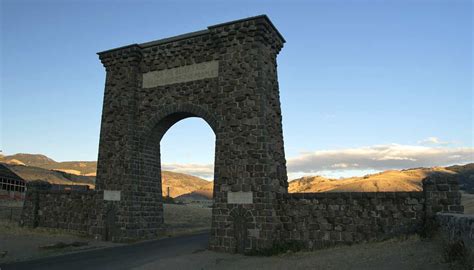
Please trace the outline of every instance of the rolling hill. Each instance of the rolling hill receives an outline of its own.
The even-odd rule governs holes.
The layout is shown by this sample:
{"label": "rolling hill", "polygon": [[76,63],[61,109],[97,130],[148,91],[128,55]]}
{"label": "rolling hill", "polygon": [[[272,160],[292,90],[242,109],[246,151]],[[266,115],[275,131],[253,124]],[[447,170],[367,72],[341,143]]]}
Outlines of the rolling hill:
{"label": "rolling hill", "polygon": [[96,161],[75,161],[57,162],[50,158],[44,155],[38,154],[28,154],[20,153],[15,155],[5,156],[0,156],[0,162],[10,164],[31,166],[46,169],[59,171],[63,171],[67,173],[79,175],[91,176],[95,176],[96,173],[97,163]]}
{"label": "rolling hill", "polygon": [[[461,188],[469,192],[474,192],[474,163],[464,165],[458,165],[447,167],[419,168],[403,170],[390,170],[362,177],[354,177],[342,179],[332,179],[319,176],[308,176],[290,181],[288,191],[292,193],[297,192],[351,192],[404,191],[418,191],[422,189],[421,180],[433,173],[443,173],[456,174],[461,184]],[[95,178],[97,163],[93,161],[81,161],[57,162],[44,155],[26,154],[16,154],[9,156],[0,156],[0,162],[6,163],[18,174],[27,180],[43,179],[52,183],[65,184],[87,184],[92,187],[95,182]],[[212,198],[213,188],[213,182],[186,174],[167,171],[162,171],[162,185],[163,195],[167,196],[167,187],[170,187],[170,196],[174,198],[186,194]]]}
{"label": "rolling hill", "polygon": [[[457,171],[450,167],[419,168],[402,170],[390,170],[361,177],[355,177],[340,179],[332,179],[319,176],[312,176],[304,177],[290,181],[288,191],[292,193],[317,192],[373,192],[396,191],[422,191],[422,180],[426,177],[432,174],[437,173],[456,174],[462,187],[472,186],[474,178],[474,164],[466,164],[468,165],[456,166]],[[462,174],[457,172],[462,172]]]}
{"label": "rolling hill", "polygon": [[27,181],[39,180],[43,180],[53,184],[70,185],[89,185],[90,189],[95,187],[95,178],[93,177],[71,174],[60,171],[50,170],[37,167],[23,165],[11,164],[7,164],[5,165],[22,178]]}
{"label": "rolling hill", "polygon": [[170,196],[174,198],[186,194],[195,193],[204,196],[208,198],[212,198],[212,194],[213,182],[208,181],[201,178],[181,173],[172,172],[168,171],[162,171],[162,190],[163,196],[167,196],[167,187],[170,187]]}
{"label": "rolling hill", "polygon": [[[44,155],[34,154],[14,154],[16,155],[4,156],[0,155],[0,162],[5,164],[21,177],[27,181],[37,180],[40,179],[55,184],[73,185],[74,184],[88,184],[92,189],[95,185],[95,179],[97,162],[93,161],[80,161],[58,162]],[[162,192],[165,197],[167,194],[167,187],[170,187],[170,196],[174,198],[184,194],[194,193],[208,198],[212,198],[212,194],[213,182],[208,181],[201,178],[186,174],[167,171],[162,171]]]}

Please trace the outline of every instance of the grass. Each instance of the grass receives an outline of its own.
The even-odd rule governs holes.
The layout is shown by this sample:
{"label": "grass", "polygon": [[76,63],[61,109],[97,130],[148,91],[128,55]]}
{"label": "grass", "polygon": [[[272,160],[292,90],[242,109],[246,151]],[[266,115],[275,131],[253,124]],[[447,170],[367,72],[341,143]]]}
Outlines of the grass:
{"label": "grass", "polygon": [[23,227],[19,226],[17,222],[12,222],[8,221],[0,220],[0,231],[8,233],[10,235],[33,235],[31,236],[38,235],[49,235],[53,236],[71,235],[86,238],[91,238],[87,234],[74,231],[61,229],[45,228],[40,227],[34,228]]}

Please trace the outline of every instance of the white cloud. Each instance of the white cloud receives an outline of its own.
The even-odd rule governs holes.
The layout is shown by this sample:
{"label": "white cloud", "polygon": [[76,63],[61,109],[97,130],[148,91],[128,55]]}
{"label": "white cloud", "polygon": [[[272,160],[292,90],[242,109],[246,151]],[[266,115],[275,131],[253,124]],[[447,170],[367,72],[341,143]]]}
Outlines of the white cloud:
{"label": "white cloud", "polygon": [[447,145],[451,144],[451,142],[445,141],[443,141],[436,137],[428,137],[428,138],[418,141],[418,144],[427,145]]}
{"label": "white cloud", "polygon": [[470,162],[474,162],[474,148],[457,148],[437,147],[417,146],[393,144],[387,145],[378,145],[365,147],[334,150],[324,150],[307,153],[305,153],[287,160],[288,171],[292,173],[314,173],[322,171],[347,170],[376,170],[399,169],[421,167],[444,166],[454,164],[461,164]]}
{"label": "white cloud", "polygon": [[208,180],[212,180],[213,179],[214,169],[214,165],[212,164],[187,164],[169,163],[166,163],[162,164],[162,170],[177,172],[188,174],[203,178]]}
{"label": "white cloud", "polygon": [[338,164],[334,164],[330,167],[337,169],[342,169],[351,167],[351,168],[360,166],[356,163],[349,164],[347,163],[336,163]]}
{"label": "white cloud", "polygon": [[363,176],[369,174],[373,174],[379,172],[379,170],[372,170],[368,169],[366,170],[354,169],[350,169],[342,170],[336,169],[334,170],[324,170],[308,172],[293,172],[289,171],[288,174],[288,181],[289,181],[306,176],[322,176],[327,178],[336,179],[350,177],[358,177]]}
{"label": "white cloud", "polygon": [[[291,158],[287,158],[288,179],[293,179],[304,176],[311,175],[319,175],[332,178],[355,176],[360,176],[385,170],[394,169],[401,169],[421,167],[446,166],[456,164],[462,164],[474,162],[474,148],[470,147],[459,148],[445,147],[436,147],[393,144],[386,145],[377,145],[364,147],[333,150],[322,150],[311,152],[306,152]],[[193,175],[204,178],[209,180],[213,180],[214,164],[188,164],[166,163],[161,165],[163,170],[174,171]]]}

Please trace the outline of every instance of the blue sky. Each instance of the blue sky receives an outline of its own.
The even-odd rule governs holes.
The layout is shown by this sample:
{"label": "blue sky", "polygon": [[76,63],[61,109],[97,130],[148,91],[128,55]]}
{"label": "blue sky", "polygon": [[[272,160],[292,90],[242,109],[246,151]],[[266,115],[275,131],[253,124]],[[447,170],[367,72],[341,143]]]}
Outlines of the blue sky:
{"label": "blue sky", "polygon": [[[473,161],[473,94],[472,1],[201,1],[43,1],[1,0],[1,148],[6,155],[20,152],[45,154],[56,160],[97,160],[97,154],[105,72],[95,52],[133,43],[145,42],[203,29],[210,25],[266,13],[287,41],[278,58],[278,71],[281,95],[285,149],[291,178],[307,174],[320,174],[337,177],[395,168],[442,165]],[[173,126],[161,142],[163,167],[211,178],[214,155],[214,133],[201,119],[186,119]]]}

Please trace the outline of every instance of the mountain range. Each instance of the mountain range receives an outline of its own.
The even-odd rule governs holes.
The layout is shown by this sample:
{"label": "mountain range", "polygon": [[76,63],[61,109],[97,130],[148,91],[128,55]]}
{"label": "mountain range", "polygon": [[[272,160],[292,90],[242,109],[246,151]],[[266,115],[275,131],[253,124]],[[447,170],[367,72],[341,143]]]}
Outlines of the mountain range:
{"label": "mountain range", "polygon": [[[76,161],[58,162],[44,155],[38,154],[22,154],[24,153],[6,156],[0,154],[0,162],[5,164],[14,172],[27,181],[39,180],[44,180],[53,184],[74,185],[88,185],[93,189],[95,186],[95,181],[97,162],[93,161]],[[162,190],[163,196],[168,196],[167,187],[170,187],[170,196],[174,198],[186,194],[203,196],[208,198],[212,198],[213,182],[208,181],[198,177],[186,174],[167,171],[162,171]]]}
{"label": "mountain range", "polygon": [[[353,177],[341,179],[333,179],[320,176],[307,176],[290,181],[288,191],[293,193],[304,192],[355,192],[359,191],[368,192],[395,191],[420,191],[422,187],[421,181],[432,173],[444,173],[457,175],[463,190],[474,191],[474,163],[463,165],[458,165],[447,167],[419,168],[400,170],[390,170],[361,177]],[[0,155],[0,162],[4,163],[21,177],[28,181],[40,179],[59,184],[86,184],[94,188],[97,162],[93,161],[79,161],[57,162],[45,155],[33,154],[16,154],[8,156]],[[162,171],[162,182],[163,196],[168,196],[168,187],[170,187],[169,195],[175,198],[183,195],[212,198],[213,182],[188,174],[166,171]]]}
{"label": "mountain range", "polygon": [[437,173],[456,175],[460,183],[462,189],[467,190],[473,190],[474,184],[474,163],[447,167],[419,168],[400,170],[389,170],[378,173],[368,175],[361,177],[354,177],[339,179],[334,179],[317,176],[310,176],[304,177],[290,181],[288,190],[290,193],[295,192],[371,192],[402,191],[422,191],[422,180],[428,176]]}

